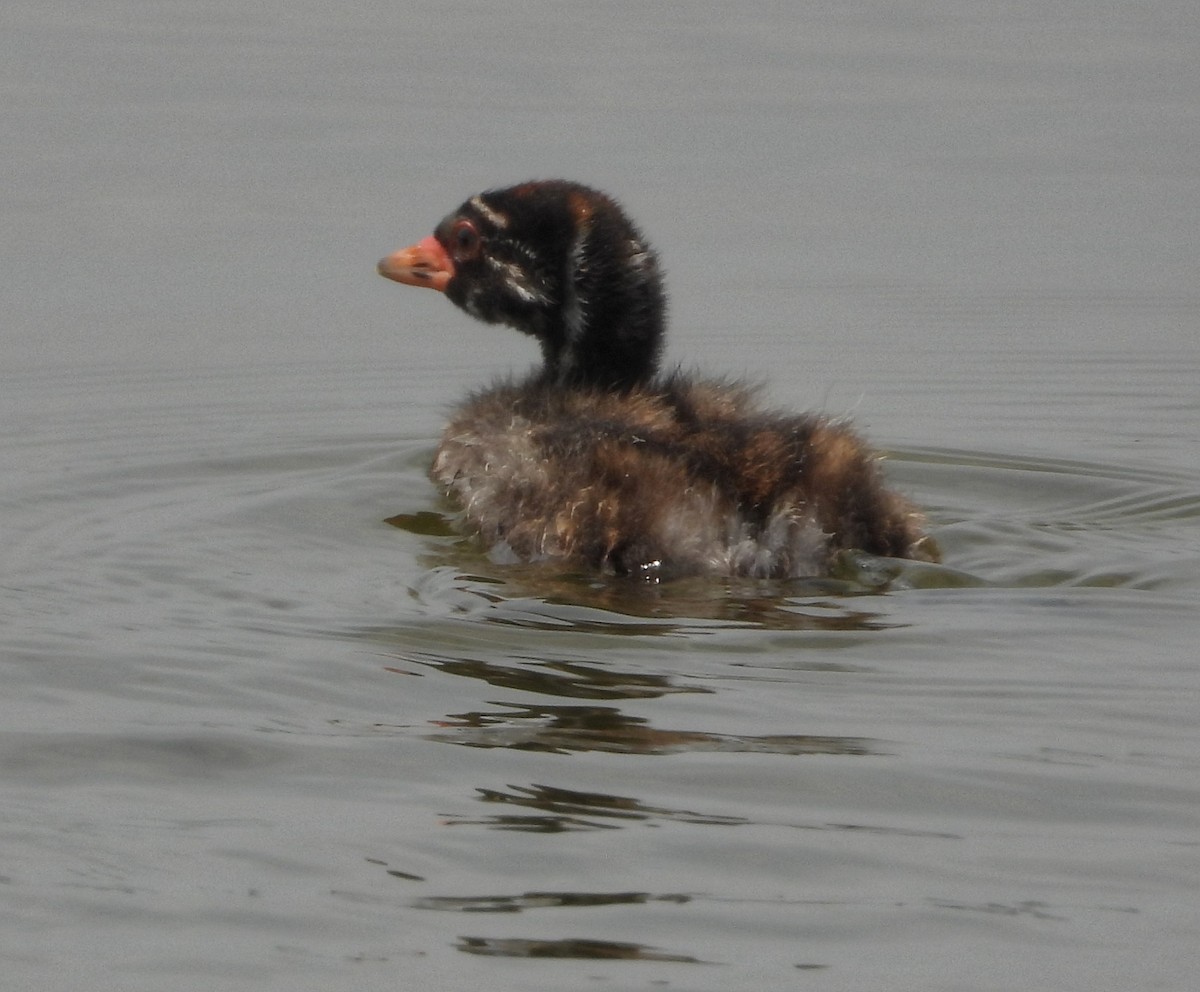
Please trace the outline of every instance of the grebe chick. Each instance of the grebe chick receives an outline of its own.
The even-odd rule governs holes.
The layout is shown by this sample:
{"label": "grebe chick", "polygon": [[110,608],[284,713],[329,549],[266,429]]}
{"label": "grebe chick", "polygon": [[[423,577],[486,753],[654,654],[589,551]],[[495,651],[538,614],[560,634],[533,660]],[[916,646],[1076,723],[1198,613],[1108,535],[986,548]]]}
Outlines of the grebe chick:
{"label": "grebe chick", "polygon": [[877,455],[847,426],[820,416],[781,414],[760,409],[750,388],[738,384],[657,372],[665,322],[665,298],[657,255],[615,201],[599,191],[568,181],[537,181],[475,195],[443,220],[432,235],[381,260],[378,272],[398,282],[440,290],[461,309],[484,322],[508,324],[538,340],[544,365],[530,376],[476,392],[453,414],[437,450],[430,474],[461,504],[467,522],[489,547],[525,559],[568,558],[605,571],[656,579],[700,573],[773,577],[824,575],[838,550],[858,549],[877,555],[937,560],[916,508],[883,485]]}

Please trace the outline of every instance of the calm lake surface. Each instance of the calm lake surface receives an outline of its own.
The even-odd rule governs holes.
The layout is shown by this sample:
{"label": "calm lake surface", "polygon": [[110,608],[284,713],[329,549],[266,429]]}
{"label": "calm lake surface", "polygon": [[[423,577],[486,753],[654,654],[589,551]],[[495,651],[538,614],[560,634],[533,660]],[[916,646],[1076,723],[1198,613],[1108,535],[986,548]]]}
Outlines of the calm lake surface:
{"label": "calm lake surface", "polygon": [[[1105,990],[1194,988],[1200,925],[1200,184],[1200,8],[1190,4],[882,2],[814,9],[794,4],[478,4],[150,2],[15,3],[4,9],[2,252],[0,703],[0,959],[9,987],[54,990],[674,989]],[[448,407],[467,390],[536,359],[533,346],[510,331],[475,324],[435,294],[402,290],[373,274],[378,257],[421,236],[471,192],[535,176],[570,176],[619,196],[663,254],[673,298],[669,361],[762,381],[777,404],[848,415],[889,454],[889,477],[928,509],[945,567],[867,565],[834,582],[696,581],[642,587],[542,566],[497,565],[458,535],[425,472]]]}

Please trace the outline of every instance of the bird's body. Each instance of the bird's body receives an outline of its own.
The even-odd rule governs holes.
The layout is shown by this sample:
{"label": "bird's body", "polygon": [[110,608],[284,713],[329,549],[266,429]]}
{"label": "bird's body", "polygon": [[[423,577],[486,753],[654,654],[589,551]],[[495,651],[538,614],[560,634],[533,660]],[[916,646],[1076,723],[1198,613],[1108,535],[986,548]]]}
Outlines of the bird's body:
{"label": "bird's body", "polygon": [[479,319],[510,324],[540,340],[545,365],[526,379],[505,382],[473,395],[454,413],[439,446],[430,474],[460,503],[469,525],[489,547],[526,559],[565,558],[607,571],[656,579],[696,573],[782,577],[822,575],[836,551],[852,548],[895,557],[934,558],[918,512],[904,499],[884,487],[877,457],[847,425],[815,415],[782,414],[760,408],[753,390],[737,383],[656,372],[666,308],[656,256],[613,200],[587,187],[558,181],[527,184],[474,196],[443,221],[433,236],[382,261],[380,272],[401,282],[440,289],[459,306]]}

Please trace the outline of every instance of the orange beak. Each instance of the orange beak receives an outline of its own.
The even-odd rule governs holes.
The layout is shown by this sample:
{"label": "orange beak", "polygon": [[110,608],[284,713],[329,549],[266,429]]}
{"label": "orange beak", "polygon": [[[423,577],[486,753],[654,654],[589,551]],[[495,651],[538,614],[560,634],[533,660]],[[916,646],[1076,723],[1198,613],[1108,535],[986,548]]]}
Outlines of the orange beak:
{"label": "orange beak", "polygon": [[453,262],[436,238],[432,234],[412,246],[399,250],[381,260],[377,267],[379,274],[403,284],[432,288],[443,293],[455,273]]}

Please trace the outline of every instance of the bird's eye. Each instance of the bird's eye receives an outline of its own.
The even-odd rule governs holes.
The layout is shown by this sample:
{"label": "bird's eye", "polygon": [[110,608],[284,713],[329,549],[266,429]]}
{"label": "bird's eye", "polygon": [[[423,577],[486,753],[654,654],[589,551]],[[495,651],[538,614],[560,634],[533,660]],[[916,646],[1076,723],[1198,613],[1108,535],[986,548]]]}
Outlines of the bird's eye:
{"label": "bird's eye", "polygon": [[456,258],[462,260],[473,257],[478,254],[481,244],[480,236],[473,222],[466,219],[460,219],[455,221],[450,231],[451,244]]}

